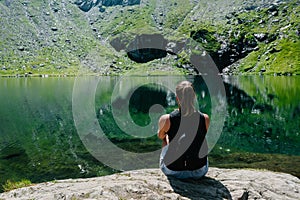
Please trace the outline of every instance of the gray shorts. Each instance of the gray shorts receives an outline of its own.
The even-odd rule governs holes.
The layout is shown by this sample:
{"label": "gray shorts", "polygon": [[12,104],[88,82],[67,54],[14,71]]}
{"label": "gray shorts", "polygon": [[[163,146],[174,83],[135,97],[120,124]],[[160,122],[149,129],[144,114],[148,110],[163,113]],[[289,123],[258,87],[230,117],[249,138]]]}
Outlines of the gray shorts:
{"label": "gray shorts", "polygon": [[208,161],[207,159],[207,164],[201,168],[196,170],[177,171],[169,170],[163,161],[167,151],[169,145],[166,145],[166,146],[162,148],[162,151],[160,155],[160,160],[159,164],[160,168],[165,175],[175,177],[179,179],[185,179],[189,178],[198,179],[204,176],[205,176],[208,171]]}

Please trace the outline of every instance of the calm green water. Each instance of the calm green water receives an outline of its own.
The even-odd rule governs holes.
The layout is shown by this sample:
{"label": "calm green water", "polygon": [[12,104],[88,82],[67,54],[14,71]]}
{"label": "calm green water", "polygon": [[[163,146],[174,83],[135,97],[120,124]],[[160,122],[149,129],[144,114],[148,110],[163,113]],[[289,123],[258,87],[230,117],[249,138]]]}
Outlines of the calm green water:
{"label": "calm green water", "polygon": [[[114,173],[114,170],[104,165],[92,156],[86,149],[79,137],[74,123],[72,109],[72,96],[75,78],[0,78],[0,185],[8,179],[13,180],[28,179],[34,182],[39,182],[66,178],[70,178],[99,176]],[[293,162],[299,162],[300,150],[300,76],[283,77],[263,76],[245,76],[243,77],[224,77],[224,82],[227,95],[227,113],[225,123],[221,137],[211,153],[211,165],[218,164],[228,164],[228,159],[224,159],[223,155],[238,155],[238,161],[250,153],[269,155],[282,154],[287,160],[290,156],[299,159]],[[112,98],[112,94],[118,82],[119,77],[98,77],[98,84],[95,96],[95,110],[98,121],[108,138],[121,148],[134,152],[148,152],[160,149],[161,143],[155,136],[156,126],[154,122],[152,127],[153,133],[148,137],[140,138],[130,135],[120,129],[113,118],[112,104],[122,105],[122,100],[129,94],[125,91],[132,91],[132,85],[139,85],[147,77],[133,78],[130,84],[118,85],[121,89],[116,98]],[[151,121],[148,112],[150,107],[155,104],[160,104],[169,112],[176,108],[175,95],[167,88],[153,84],[148,84],[134,90],[130,99],[129,106],[130,115],[135,124],[139,126],[147,126]],[[209,94],[205,84],[200,77],[188,77],[193,82],[198,95],[199,107],[201,111],[211,114],[211,103]],[[172,83],[178,81],[178,77],[169,77]],[[162,113],[158,108],[156,115],[151,117],[157,118]],[[87,79],[95,79],[95,77],[87,77]],[[125,118],[123,123],[127,123]],[[119,110],[123,109],[121,105]]]}

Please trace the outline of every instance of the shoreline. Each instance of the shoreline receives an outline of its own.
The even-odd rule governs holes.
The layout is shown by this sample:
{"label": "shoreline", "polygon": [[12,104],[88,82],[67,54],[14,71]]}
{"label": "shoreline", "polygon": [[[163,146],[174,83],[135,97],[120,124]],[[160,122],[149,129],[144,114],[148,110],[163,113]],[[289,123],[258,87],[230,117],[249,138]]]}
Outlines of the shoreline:
{"label": "shoreline", "polygon": [[[63,74],[65,73],[59,74],[46,74],[48,73],[42,74],[30,74],[24,73],[26,74],[0,74],[0,78],[42,78],[61,77],[69,77],[88,76],[106,76],[104,77],[111,76],[177,76],[175,75],[182,76],[187,76],[185,75],[192,76],[204,76],[208,74],[132,74],[128,73],[124,74],[101,74],[97,73],[69,74]],[[293,74],[289,73],[284,72],[280,73],[244,73],[240,74],[226,73],[220,73],[217,75],[222,76],[300,76],[300,73],[295,73]]]}
{"label": "shoreline", "polygon": [[[228,152],[226,151],[219,151],[210,153],[209,158],[209,162],[210,168],[214,168],[232,170],[237,170],[235,169],[244,170],[267,171],[271,171],[275,173],[284,173],[289,174],[299,179],[300,177],[300,169],[294,166],[298,166],[300,162],[300,156],[298,155],[275,154],[265,153],[243,152],[238,152],[232,151]],[[87,176],[86,177],[84,173],[83,176],[66,176],[54,178],[43,178],[43,176],[40,177],[40,180],[33,179],[29,176],[22,176],[16,179],[11,177],[8,177],[2,181],[1,186],[0,193],[4,191],[6,185],[7,187],[7,182],[11,182],[13,186],[17,185],[22,184],[27,181],[34,184],[39,184],[43,182],[52,182],[57,180],[68,179],[79,179],[93,177],[101,177],[120,173],[119,171],[111,169],[113,170],[108,173]],[[52,169],[50,166],[49,168],[43,168],[50,173],[53,173]],[[218,146],[215,148],[218,150]],[[151,166],[152,168],[157,166]],[[36,174],[38,172],[32,172]]]}

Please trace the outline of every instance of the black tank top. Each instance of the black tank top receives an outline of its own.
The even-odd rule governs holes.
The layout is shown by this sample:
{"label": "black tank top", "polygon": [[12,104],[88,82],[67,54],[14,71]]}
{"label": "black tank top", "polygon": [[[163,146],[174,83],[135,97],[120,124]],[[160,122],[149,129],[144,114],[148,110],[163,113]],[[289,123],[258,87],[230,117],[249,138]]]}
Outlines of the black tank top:
{"label": "black tank top", "polygon": [[195,112],[190,116],[185,117],[181,117],[181,114],[179,110],[174,110],[170,115],[170,128],[167,133],[169,137],[169,147],[164,158],[164,162],[169,169],[176,171],[191,170],[195,170],[200,168],[207,164],[207,157],[208,151],[207,142],[205,138],[207,131],[206,129],[205,118],[203,114],[199,112]]}

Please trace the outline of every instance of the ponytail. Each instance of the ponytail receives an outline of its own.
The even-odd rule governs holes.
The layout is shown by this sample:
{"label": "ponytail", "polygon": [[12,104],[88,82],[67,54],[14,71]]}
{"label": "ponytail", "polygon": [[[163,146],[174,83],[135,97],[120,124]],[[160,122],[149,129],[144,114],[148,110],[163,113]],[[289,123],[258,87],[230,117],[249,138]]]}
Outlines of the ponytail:
{"label": "ponytail", "polygon": [[195,112],[195,108],[194,104],[195,98],[195,93],[192,84],[188,81],[183,81],[179,83],[176,88],[176,95],[178,99],[179,108],[181,112],[182,116],[189,116]]}

